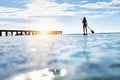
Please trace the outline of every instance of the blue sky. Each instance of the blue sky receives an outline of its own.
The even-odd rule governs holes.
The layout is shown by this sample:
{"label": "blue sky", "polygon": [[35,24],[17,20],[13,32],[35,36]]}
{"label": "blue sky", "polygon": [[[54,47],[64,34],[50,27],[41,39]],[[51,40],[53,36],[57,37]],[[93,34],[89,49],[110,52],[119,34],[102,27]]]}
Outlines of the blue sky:
{"label": "blue sky", "polygon": [[[97,33],[104,32],[120,32],[120,0],[0,0],[0,29],[37,29],[46,31],[49,30],[61,30],[65,33],[82,33],[82,26],[81,19],[82,17],[86,17],[88,21],[88,25]],[[89,32],[90,34],[90,31]]]}

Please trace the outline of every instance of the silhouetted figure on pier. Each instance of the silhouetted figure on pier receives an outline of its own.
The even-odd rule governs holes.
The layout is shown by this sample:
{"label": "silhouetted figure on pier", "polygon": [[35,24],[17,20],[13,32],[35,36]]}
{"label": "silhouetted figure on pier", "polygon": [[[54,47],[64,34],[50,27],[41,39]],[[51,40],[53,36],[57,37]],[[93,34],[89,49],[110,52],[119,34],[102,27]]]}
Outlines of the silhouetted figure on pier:
{"label": "silhouetted figure on pier", "polygon": [[51,69],[48,71],[53,72],[54,75],[59,75],[60,73],[60,69]]}
{"label": "silhouetted figure on pier", "polygon": [[83,25],[83,34],[86,35],[87,35],[87,22],[86,17],[83,17],[82,21]]}

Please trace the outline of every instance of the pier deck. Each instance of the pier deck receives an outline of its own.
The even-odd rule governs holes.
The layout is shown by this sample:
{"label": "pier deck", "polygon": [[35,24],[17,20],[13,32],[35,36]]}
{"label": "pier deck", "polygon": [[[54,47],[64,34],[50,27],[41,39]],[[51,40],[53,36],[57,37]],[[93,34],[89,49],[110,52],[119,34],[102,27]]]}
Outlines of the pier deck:
{"label": "pier deck", "polygon": [[[12,36],[25,35],[38,35],[42,34],[42,31],[36,30],[0,30],[0,36]],[[54,34],[55,35],[62,34],[62,31],[48,31],[48,34]]]}

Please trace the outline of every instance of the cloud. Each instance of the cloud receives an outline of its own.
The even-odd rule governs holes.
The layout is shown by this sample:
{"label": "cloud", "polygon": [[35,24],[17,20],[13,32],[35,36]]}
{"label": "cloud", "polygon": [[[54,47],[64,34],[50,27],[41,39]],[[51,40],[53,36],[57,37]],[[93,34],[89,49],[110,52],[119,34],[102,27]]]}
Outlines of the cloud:
{"label": "cloud", "polygon": [[82,5],[80,5],[80,7],[85,8],[98,9],[102,9],[100,8],[105,9],[103,8],[112,9],[120,9],[120,0],[113,0],[110,2],[104,2],[106,1],[94,3],[89,3]]}
{"label": "cloud", "polygon": [[120,12],[120,10],[108,10],[102,13],[104,14],[111,15],[115,14],[119,14]]}
{"label": "cloud", "polygon": [[[10,26],[14,27],[16,26],[26,28],[24,27],[29,26],[29,28],[32,28],[33,26],[37,26],[33,28],[44,29],[48,27],[50,27],[52,28],[51,29],[56,29],[55,27],[58,26],[57,28],[64,25],[62,24],[65,22],[61,23],[58,18],[58,17],[63,16],[88,16],[94,18],[98,18],[115,14],[119,14],[120,12],[120,0],[112,0],[111,2],[107,2],[103,1],[101,2],[99,1],[95,3],[90,3],[90,0],[80,0],[82,1],[78,3],[80,4],[74,3],[66,3],[71,1],[72,0],[61,3],[55,1],[57,0],[25,0],[24,7],[8,7],[0,6],[0,22],[1,20],[0,26]],[[21,2],[20,4],[22,4]],[[52,27],[51,26],[54,26]]]}
{"label": "cloud", "polygon": [[79,2],[84,3],[88,3],[88,0],[82,0]]}
{"label": "cloud", "polygon": [[[20,29],[25,28],[33,28],[33,26],[35,26],[34,29],[48,29],[46,28],[55,29],[59,29],[59,28],[62,24],[57,20],[56,16],[70,16],[75,15],[75,12],[69,10],[73,10],[74,9],[74,5],[66,3],[63,3],[61,4],[47,0],[30,0],[27,4],[23,5],[26,7],[24,8],[13,8],[0,6],[0,19],[1,17],[0,22],[1,20],[0,27],[4,26],[6,27],[10,27],[9,26],[20,28]],[[22,20],[24,21],[21,21]]]}
{"label": "cloud", "polygon": [[89,3],[84,5],[80,5],[80,7],[85,8],[97,9],[100,8],[107,8],[108,7],[108,3],[104,2],[99,2],[95,3]]}
{"label": "cloud", "polygon": [[74,15],[74,12],[68,11],[66,10],[69,10],[74,9],[74,5],[65,3],[61,4],[55,3],[56,2],[51,2],[47,0],[34,0],[33,2],[26,5],[27,9],[28,8],[25,12],[30,15],[33,14],[35,15],[33,16],[63,16]]}
{"label": "cloud", "polygon": [[116,4],[120,5],[120,0],[112,0],[110,3],[114,5],[115,4],[116,6]]}
{"label": "cloud", "polygon": [[24,10],[17,8],[12,8],[4,7],[0,6],[0,18],[15,18],[18,14],[20,12]]}
{"label": "cloud", "polygon": [[12,21],[12,18],[11,21],[9,20],[4,21],[0,21],[0,29],[5,29],[9,28],[16,29],[31,29],[46,30],[61,30],[61,26],[63,26],[56,18],[48,17],[45,17],[41,18],[33,18],[32,21],[27,20],[29,21],[27,21],[23,20],[26,22],[21,21],[23,22],[20,21],[19,23],[16,19],[16,21]]}
{"label": "cloud", "polygon": [[41,16],[66,16],[75,15],[75,12],[71,11],[70,10],[74,9],[74,5],[66,3],[59,4],[54,2],[50,2],[49,0],[30,0],[29,3],[28,2],[25,6],[27,7],[22,9],[20,8],[12,8],[4,7],[0,7],[0,17],[3,18],[28,18],[32,17],[32,19],[35,15],[35,17],[38,16],[36,17]]}
{"label": "cloud", "polygon": [[[101,1],[102,2],[99,1],[95,3],[86,3],[86,4],[81,4],[79,5],[80,8],[85,9],[85,14],[89,15],[91,17],[92,16],[92,17],[98,17],[99,19],[101,17],[109,16],[114,14],[119,14],[120,13],[120,0],[113,0],[109,2]],[[91,15],[91,13],[95,15]],[[91,11],[90,11],[91,10]],[[82,13],[82,12],[81,12]],[[90,15],[89,15],[90,14]]]}
{"label": "cloud", "polygon": [[[24,8],[16,8],[4,7],[0,6],[0,17],[3,18],[19,18],[30,19],[32,20],[34,18],[39,18],[45,16],[43,17],[50,16],[69,16],[80,15],[89,14],[87,15],[92,14],[97,14],[97,15],[101,14],[101,10],[97,10],[99,9],[103,9],[103,13],[107,13],[108,14],[109,12],[108,11],[112,11],[112,13],[110,12],[110,14],[113,14],[119,13],[120,5],[120,0],[113,0],[110,2],[105,2],[105,1],[93,3],[88,3],[87,4],[88,0],[81,0],[81,2],[85,3],[83,4],[76,4],[62,3],[61,4],[56,2],[53,0],[29,0],[29,2],[24,5],[26,7]],[[96,10],[91,10],[91,11],[87,9],[94,9]],[[83,9],[84,10],[79,10],[79,9]],[[78,11],[75,11],[76,10]]]}

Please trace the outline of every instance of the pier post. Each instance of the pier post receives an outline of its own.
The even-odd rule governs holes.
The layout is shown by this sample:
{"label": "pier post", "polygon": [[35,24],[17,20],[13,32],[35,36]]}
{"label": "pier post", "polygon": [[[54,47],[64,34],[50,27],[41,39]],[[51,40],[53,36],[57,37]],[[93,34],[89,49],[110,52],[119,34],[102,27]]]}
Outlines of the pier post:
{"label": "pier post", "polygon": [[26,30],[25,32],[24,32],[26,36],[27,34]]}
{"label": "pier post", "polygon": [[11,31],[11,36],[13,36],[13,31]]}
{"label": "pier post", "polygon": [[0,36],[2,36],[2,31],[0,31]]}
{"label": "pier post", "polygon": [[41,32],[37,31],[37,35],[41,34],[39,33]]}
{"label": "pier post", "polygon": [[5,30],[5,35],[8,36],[8,32],[6,31]]}
{"label": "pier post", "polygon": [[33,31],[32,34],[33,35],[37,35],[37,31]]}
{"label": "pier post", "polygon": [[30,31],[27,31],[27,35],[30,35]]}
{"label": "pier post", "polygon": [[16,37],[18,35],[18,31],[16,31]]}
{"label": "pier post", "polygon": [[23,35],[22,31],[21,30],[20,35]]}
{"label": "pier post", "polygon": [[34,31],[32,31],[32,35],[34,35]]}

